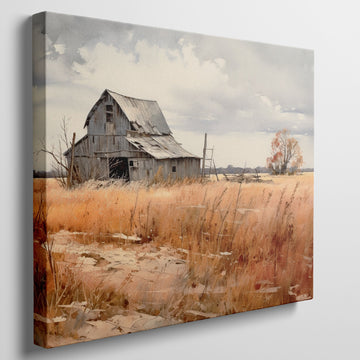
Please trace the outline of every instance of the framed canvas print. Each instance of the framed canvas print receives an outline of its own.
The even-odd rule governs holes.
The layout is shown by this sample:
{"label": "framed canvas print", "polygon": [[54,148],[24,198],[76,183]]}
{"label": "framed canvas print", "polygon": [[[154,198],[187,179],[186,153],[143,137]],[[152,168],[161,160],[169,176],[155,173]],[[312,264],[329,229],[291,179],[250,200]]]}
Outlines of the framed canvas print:
{"label": "framed canvas print", "polygon": [[313,290],[313,52],[309,50],[215,37],[45,12],[33,16],[33,113],[34,129],[33,214],[34,278],[34,342],[42,347],[53,347],[284,304],[311,299]]}

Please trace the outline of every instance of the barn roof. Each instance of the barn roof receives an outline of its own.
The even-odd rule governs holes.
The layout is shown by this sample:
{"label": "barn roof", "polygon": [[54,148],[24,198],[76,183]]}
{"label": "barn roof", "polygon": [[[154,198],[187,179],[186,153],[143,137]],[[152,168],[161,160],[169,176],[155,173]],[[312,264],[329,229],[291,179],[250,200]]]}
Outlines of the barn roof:
{"label": "barn roof", "polygon": [[127,136],[127,140],[138,149],[147,153],[156,159],[181,158],[198,158],[198,157],[183,149],[177,141],[170,135],[164,135],[160,136]]}
{"label": "barn roof", "polygon": [[133,98],[119,94],[110,90],[106,89],[88,114],[84,127],[86,127],[89,123],[90,118],[106,95],[108,93],[116,102],[120,107],[136,131],[147,134],[156,135],[170,135],[171,133],[170,129],[160,108],[156,101]]}
{"label": "barn roof", "polygon": [[[80,139],[76,142],[75,141],[74,147],[76,147],[86,139],[88,138],[88,135],[87,134],[85,135]],[[65,156],[66,156],[70,153],[71,149],[71,145],[63,154]]]}

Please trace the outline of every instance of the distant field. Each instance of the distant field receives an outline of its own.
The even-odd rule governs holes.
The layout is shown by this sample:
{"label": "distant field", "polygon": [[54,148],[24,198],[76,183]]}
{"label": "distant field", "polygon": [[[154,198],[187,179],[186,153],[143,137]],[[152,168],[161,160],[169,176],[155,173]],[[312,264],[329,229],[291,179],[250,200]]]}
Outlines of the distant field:
{"label": "distant field", "polygon": [[[306,179],[313,178],[313,172],[305,172],[300,174],[294,175],[272,175],[268,173],[259,173],[258,175],[261,180],[266,181],[271,181],[276,183],[280,183],[284,184],[288,182],[294,182],[301,181],[306,178]],[[225,178],[224,174],[217,174],[218,178],[221,182],[221,180],[225,180]],[[210,177],[211,181],[217,181],[216,175],[212,173]],[[255,173],[244,173],[245,176],[250,176],[248,177],[254,176],[257,174]],[[235,174],[226,174],[226,176],[231,177],[237,175]]]}
{"label": "distant field", "polygon": [[[103,183],[91,182],[71,191],[61,189],[55,179],[34,179],[34,243],[35,287],[39,295],[35,300],[35,312],[45,318],[63,319],[50,329],[50,335],[44,339],[44,321],[38,319],[36,329],[38,340],[48,346],[87,340],[182,322],[245,311],[312,298],[313,218],[313,173],[293,176],[274,176],[261,174],[261,178],[272,182],[241,184],[225,181],[202,183],[184,182],[172,185],[160,184],[148,187],[133,183],[126,185],[114,184],[102,187]],[[84,314],[84,321],[81,326],[73,321],[74,315]],[[46,288],[40,280],[46,276],[47,280]],[[118,326],[107,327],[109,321]]]}

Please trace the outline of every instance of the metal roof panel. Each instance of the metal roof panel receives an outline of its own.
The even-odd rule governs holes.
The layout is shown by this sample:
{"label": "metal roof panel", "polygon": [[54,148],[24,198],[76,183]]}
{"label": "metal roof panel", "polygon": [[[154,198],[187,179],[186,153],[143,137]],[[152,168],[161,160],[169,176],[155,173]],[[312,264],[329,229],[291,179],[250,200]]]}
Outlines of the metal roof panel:
{"label": "metal roof panel", "polygon": [[170,129],[160,108],[156,101],[139,99],[128,97],[109,90],[108,91],[110,95],[111,95],[121,108],[127,117],[130,122],[135,124],[142,129],[144,133],[148,134],[159,135],[167,135],[171,134]]}
{"label": "metal roof panel", "polygon": [[138,149],[143,151],[147,153],[156,159],[181,158],[200,158],[197,156],[192,154],[181,147],[171,135],[161,135],[159,136],[127,136],[127,140]]}

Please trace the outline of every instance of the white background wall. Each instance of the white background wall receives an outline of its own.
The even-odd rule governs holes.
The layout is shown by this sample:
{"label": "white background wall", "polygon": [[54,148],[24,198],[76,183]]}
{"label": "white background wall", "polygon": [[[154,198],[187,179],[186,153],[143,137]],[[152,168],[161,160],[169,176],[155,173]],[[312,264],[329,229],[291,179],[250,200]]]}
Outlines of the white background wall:
{"label": "white background wall", "polygon": [[[357,1],[257,0],[210,1],[122,0],[82,1],[64,0],[53,2],[42,0],[2,2],[1,17],[1,125],[2,172],[1,181],[1,258],[0,335],[2,359],[59,359],[67,357],[74,359],[120,358],[135,359],[207,359],[230,358],[253,359],[318,359],[359,358],[359,348],[356,344],[360,337],[360,274],[358,261],[360,248],[359,224],[360,220],[359,159],[360,37],[359,11]],[[102,18],[125,22],[298,47],[315,49],[315,149],[316,153],[315,218],[315,298],[311,301],[162,329],[51,350],[45,350],[32,346],[31,324],[32,320],[31,233],[32,172],[31,115],[31,36],[30,15],[43,10]]]}

